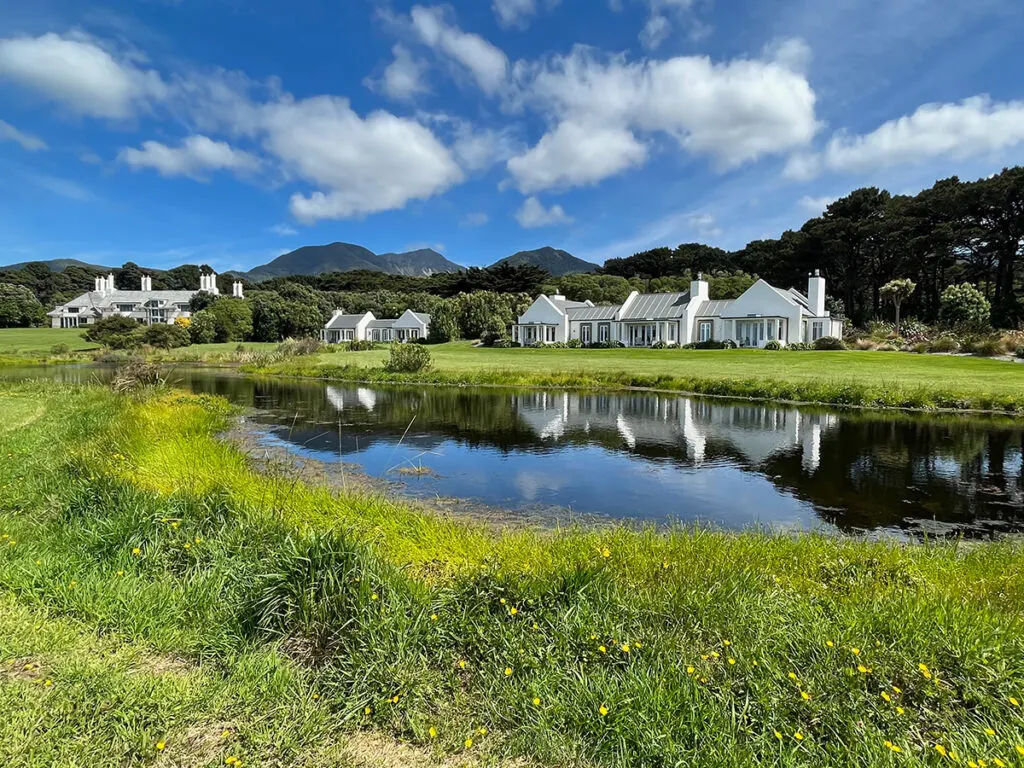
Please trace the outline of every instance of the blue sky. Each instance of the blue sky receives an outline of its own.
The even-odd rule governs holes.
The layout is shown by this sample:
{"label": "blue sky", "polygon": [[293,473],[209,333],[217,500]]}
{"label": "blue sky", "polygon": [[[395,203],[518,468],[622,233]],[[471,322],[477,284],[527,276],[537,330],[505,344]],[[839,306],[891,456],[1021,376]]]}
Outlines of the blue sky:
{"label": "blue sky", "polygon": [[854,187],[872,185],[912,193],[947,175],[977,178],[1024,160],[1024,14],[1017,0],[461,0],[440,4],[394,0],[112,0],[103,4],[70,0],[0,1],[0,262],[72,257],[115,266],[129,260],[154,268],[204,262],[222,270],[253,267],[301,245],[348,240],[381,252],[431,246],[463,264],[488,264],[515,251],[550,244],[597,262],[652,247],[699,240],[732,249],[796,226]]}

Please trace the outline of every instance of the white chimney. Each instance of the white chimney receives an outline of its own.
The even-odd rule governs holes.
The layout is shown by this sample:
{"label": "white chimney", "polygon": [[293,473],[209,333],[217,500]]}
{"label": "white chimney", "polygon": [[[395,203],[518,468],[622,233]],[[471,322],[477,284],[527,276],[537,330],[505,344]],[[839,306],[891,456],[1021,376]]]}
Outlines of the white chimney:
{"label": "white chimney", "polygon": [[810,311],[814,317],[825,317],[825,300],[826,282],[824,278],[820,276],[820,270],[816,269],[813,274],[809,275],[808,284],[808,301]]}
{"label": "white chimney", "polygon": [[233,297],[238,298],[244,298],[243,293],[243,284],[239,281],[235,281],[232,285],[232,293]]}
{"label": "white chimney", "polygon": [[152,291],[152,281],[151,277],[145,275],[141,277],[141,290],[145,292]]}
{"label": "white chimney", "polygon": [[115,289],[115,285],[113,272],[108,275],[107,281],[106,292],[113,292]]}
{"label": "white chimney", "polygon": [[564,302],[566,299],[564,295],[559,294],[555,294],[550,297],[553,301],[560,302]]}
{"label": "white chimney", "polygon": [[698,273],[696,279],[692,281],[690,285],[690,301],[705,301],[709,299],[709,284],[703,277],[703,273]]}
{"label": "white chimney", "polygon": [[94,278],[94,292],[100,293],[103,292],[103,285],[101,276]]}

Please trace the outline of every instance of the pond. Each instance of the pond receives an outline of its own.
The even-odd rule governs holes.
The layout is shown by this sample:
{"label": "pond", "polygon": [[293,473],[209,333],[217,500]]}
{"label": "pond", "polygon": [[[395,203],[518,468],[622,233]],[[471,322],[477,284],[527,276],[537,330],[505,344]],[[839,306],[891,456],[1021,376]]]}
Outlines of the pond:
{"label": "pond", "polygon": [[[373,387],[296,380],[250,378],[212,369],[174,369],[169,381],[197,392],[219,394],[239,405],[258,409],[251,418],[258,426],[261,440],[307,458],[357,464],[367,475],[400,483],[402,492],[419,497],[452,497],[526,514],[595,515],[646,522],[701,522],[732,529],[761,525],[778,529],[822,529],[835,531],[978,536],[1024,530],[1024,424],[995,418],[844,411],[685,397],[667,394],[442,388],[425,386]],[[48,368],[45,375],[63,380],[87,381],[103,375],[94,368]],[[39,376],[41,369],[0,370],[0,376]]]}

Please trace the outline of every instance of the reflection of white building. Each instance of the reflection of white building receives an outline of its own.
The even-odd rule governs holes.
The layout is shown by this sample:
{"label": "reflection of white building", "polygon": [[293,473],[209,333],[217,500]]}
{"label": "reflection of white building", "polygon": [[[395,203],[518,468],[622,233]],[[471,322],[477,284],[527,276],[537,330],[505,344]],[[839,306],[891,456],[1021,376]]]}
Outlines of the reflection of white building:
{"label": "reflection of white building", "polygon": [[822,436],[837,425],[837,416],[763,404],[734,404],[677,397],[605,393],[593,394],[531,392],[512,396],[519,418],[542,439],[557,442],[573,431],[588,433],[597,430],[617,433],[632,450],[643,445],[671,447],[681,450],[695,464],[704,463],[710,443],[726,444],[753,465],[760,465],[773,456],[800,447],[802,451],[802,463],[807,472],[814,472],[820,464]]}
{"label": "reflection of white building", "polygon": [[346,408],[345,395],[349,396],[349,406],[357,404],[366,410],[372,412],[376,408],[377,400],[377,394],[374,390],[363,387],[351,391],[328,385],[325,392],[327,401],[340,413]]}

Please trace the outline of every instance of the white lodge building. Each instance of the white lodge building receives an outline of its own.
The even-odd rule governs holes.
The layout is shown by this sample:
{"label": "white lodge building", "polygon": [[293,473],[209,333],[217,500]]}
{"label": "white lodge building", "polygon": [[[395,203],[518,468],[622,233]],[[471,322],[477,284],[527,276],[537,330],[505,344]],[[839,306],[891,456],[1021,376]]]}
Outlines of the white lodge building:
{"label": "white lodge building", "polygon": [[772,340],[781,344],[810,343],[827,336],[842,337],[843,320],[831,318],[825,307],[825,280],[817,271],[809,277],[806,295],[795,289],[781,290],[759,279],[736,300],[710,300],[708,284],[699,274],[687,293],[642,294],[633,291],[621,306],[595,306],[590,302],[567,301],[563,295],[539,296],[512,328],[512,341],[523,346],[580,340],[584,344],[603,342],[620,342],[628,347],[648,347],[659,341],[671,346],[710,341],[732,341],[741,347],[763,347]]}
{"label": "white lodge building", "polygon": [[[130,317],[145,325],[164,324],[173,324],[176,319],[190,317],[189,305],[192,298],[200,291],[218,295],[217,274],[201,274],[199,291],[177,290],[152,290],[152,277],[145,276],[141,278],[140,290],[120,290],[115,288],[113,274],[95,278],[94,290],[83,294],[47,313],[53,328],[73,328],[93,324],[102,319],[115,316]],[[236,281],[231,288],[234,298],[243,298],[243,283]]]}
{"label": "white lodge building", "polygon": [[402,316],[396,319],[377,319],[371,311],[360,315],[346,315],[340,310],[336,310],[325,326],[322,336],[324,341],[333,344],[353,341],[396,342],[404,343],[424,339],[428,336],[431,319],[430,315],[407,310]]}

